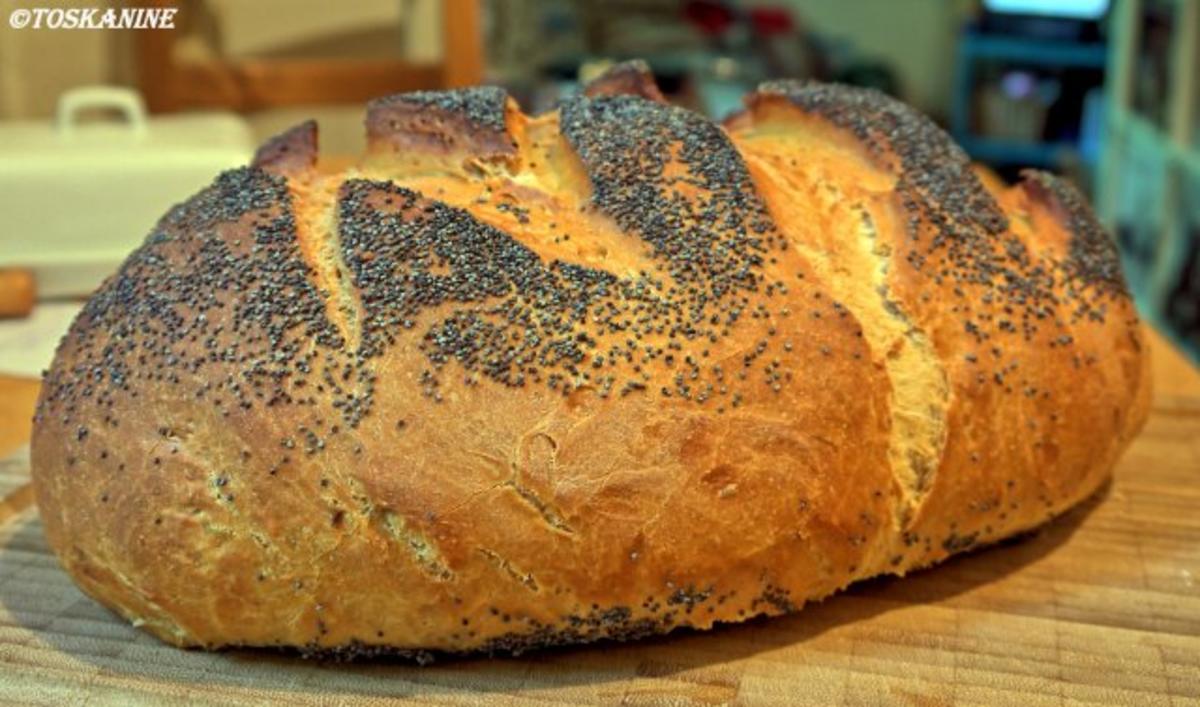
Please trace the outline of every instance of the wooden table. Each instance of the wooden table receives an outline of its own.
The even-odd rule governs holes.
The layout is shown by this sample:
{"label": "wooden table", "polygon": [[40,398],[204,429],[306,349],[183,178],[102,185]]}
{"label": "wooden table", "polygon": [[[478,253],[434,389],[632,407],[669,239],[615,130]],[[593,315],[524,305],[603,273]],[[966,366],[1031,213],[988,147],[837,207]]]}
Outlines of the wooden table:
{"label": "wooden table", "polygon": [[[617,703],[628,704],[821,704],[889,702],[918,705],[969,703],[1031,705],[1087,702],[1138,705],[1200,705],[1200,373],[1154,334],[1156,400],[1147,428],[1121,461],[1113,484],[1101,495],[1029,539],[979,551],[909,577],[870,581],[792,616],[634,643],[542,652],[515,659],[448,661],[424,668],[394,663],[319,666],[286,656],[257,653],[212,654],[175,650],[126,625],[77,591],[46,548],[32,500],[26,489],[25,464],[0,465],[0,494],[11,492],[0,506],[0,701],[51,703],[355,703],[396,696],[437,704]],[[0,378],[0,456],[26,439],[36,383]]]}

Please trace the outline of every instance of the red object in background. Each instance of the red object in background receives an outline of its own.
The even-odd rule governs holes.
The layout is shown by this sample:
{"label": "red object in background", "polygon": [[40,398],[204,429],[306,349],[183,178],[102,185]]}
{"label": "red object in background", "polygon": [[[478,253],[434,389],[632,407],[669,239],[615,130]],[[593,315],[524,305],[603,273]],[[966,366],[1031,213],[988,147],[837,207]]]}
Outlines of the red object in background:
{"label": "red object in background", "polygon": [[735,22],[735,15],[732,9],[724,3],[707,0],[692,0],[685,5],[684,14],[692,23],[698,26],[703,33],[709,36],[721,36]]}
{"label": "red object in background", "polygon": [[769,6],[751,8],[748,13],[756,35],[767,36],[790,33],[796,28],[791,14],[786,8]]}

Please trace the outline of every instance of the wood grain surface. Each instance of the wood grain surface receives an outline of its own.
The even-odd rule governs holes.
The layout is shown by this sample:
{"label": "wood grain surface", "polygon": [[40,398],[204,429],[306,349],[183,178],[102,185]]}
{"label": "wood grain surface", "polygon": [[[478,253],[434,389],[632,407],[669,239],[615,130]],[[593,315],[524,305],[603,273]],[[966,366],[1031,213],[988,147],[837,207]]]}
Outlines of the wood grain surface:
{"label": "wood grain surface", "polygon": [[[378,704],[392,697],[433,704],[949,704],[1060,704],[1200,705],[1200,374],[1155,336],[1156,403],[1145,431],[1120,462],[1113,482],[1092,500],[1032,536],[968,554],[909,577],[874,580],[786,617],[638,642],[539,652],[517,658],[443,660],[425,668],[392,661],[345,665],[309,663],[288,655],[257,652],[202,653],[172,649],[131,627],[78,592],[46,547],[27,482],[28,458],[19,451],[0,466],[0,703]],[[29,388],[0,378],[0,431],[29,418]]]}

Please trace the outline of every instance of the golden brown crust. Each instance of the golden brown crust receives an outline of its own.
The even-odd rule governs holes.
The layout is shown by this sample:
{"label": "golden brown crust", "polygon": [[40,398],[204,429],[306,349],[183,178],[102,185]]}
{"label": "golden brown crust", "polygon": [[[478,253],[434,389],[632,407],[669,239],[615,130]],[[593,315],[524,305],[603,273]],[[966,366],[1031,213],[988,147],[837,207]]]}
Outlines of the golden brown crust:
{"label": "golden brown crust", "polygon": [[1089,212],[1076,193],[1046,175],[1006,190],[979,182],[956,147],[919,115],[876,94],[805,84],[766,85],[727,128],[644,97],[653,91],[619,70],[553,114],[529,119],[498,89],[393,97],[369,109],[370,152],[359,169],[319,175],[304,129],[261,151],[255,167],[234,171],[170,214],[89,303],[64,340],[43,386],[33,445],[34,479],[50,543],[86,592],[180,646],[281,645],[320,651],[506,650],[644,634],[789,611],[867,576],[906,571],[1037,525],[1095,490],[1146,415],[1148,387],[1136,316]]}
{"label": "golden brown crust", "polygon": [[666,102],[646,62],[642,60],[631,60],[614,65],[585,86],[585,95],[592,97],[608,95],[624,95],[637,96],[660,103]]}
{"label": "golden brown crust", "polygon": [[507,95],[501,88],[484,86],[450,91],[423,91],[390,96],[372,101],[367,108],[366,126],[368,143],[373,153],[389,147],[397,154],[409,150],[433,151],[491,157],[512,155],[514,148],[506,123],[506,114],[510,108]]}
{"label": "golden brown crust", "polygon": [[[805,233],[800,239],[836,253],[832,264],[851,259],[844,238],[855,219],[872,225],[866,246],[884,273],[878,288],[889,326],[866,326],[880,338],[877,348],[921,346],[920,366],[898,354],[884,359],[893,379],[919,389],[914,402],[931,407],[920,411],[898,394],[893,399],[895,422],[907,424],[906,435],[925,435],[928,444],[906,446],[906,452],[936,449],[922,461],[893,454],[893,469],[912,466],[911,516],[901,507],[900,546],[892,546],[903,567],[916,551],[917,566],[1042,521],[1091,492],[1105,478],[1120,449],[1145,418],[1147,382],[1138,321],[1121,279],[1117,255],[1075,191],[1054,178],[1041,176],[1069,207],[1055,206],[1025,185],[996,194],[977,179],[961,151],[925,117],[875,92],[797,82],[770,83],[749,99],[750,111],[731,126],[739,146],[750,162],[800,160],[788,205],[810,218],[831,207],[839,220],[820,229],[843,243],[820,243],[820,233]],[[820,204],[804,203],[802,195],[824,190]],[[1096,432],[1117,444],[1095,444]]]}
{"label": "golden brown crust", "polygon": [[250,166],[272,173],[284,176],[303,173],[315,167],[318,155],[318,131],[316,121],[310,120],[302,123],[269,140],[256,151]]}

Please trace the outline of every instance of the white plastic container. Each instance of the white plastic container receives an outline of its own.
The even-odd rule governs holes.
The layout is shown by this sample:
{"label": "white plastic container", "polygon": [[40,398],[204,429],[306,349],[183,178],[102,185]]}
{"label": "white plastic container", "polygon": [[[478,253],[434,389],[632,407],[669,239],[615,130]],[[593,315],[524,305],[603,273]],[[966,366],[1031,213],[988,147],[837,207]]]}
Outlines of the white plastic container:
{"label": "white plastic container", "polygon": [[[61,96],[55,122],[0,122],[0,266],[28,267],[35,272],[39,298],[87,295],[137,247],[168,208],[209,184],[220,171],[249,163],[254,147],[251,131],[243,119],[228,113],[195,113],[147,118],[141,96],[129,89],[97,86],[73,90]],[[82,112],[97,109],[119,112],[122,121],[81,122]]]}

